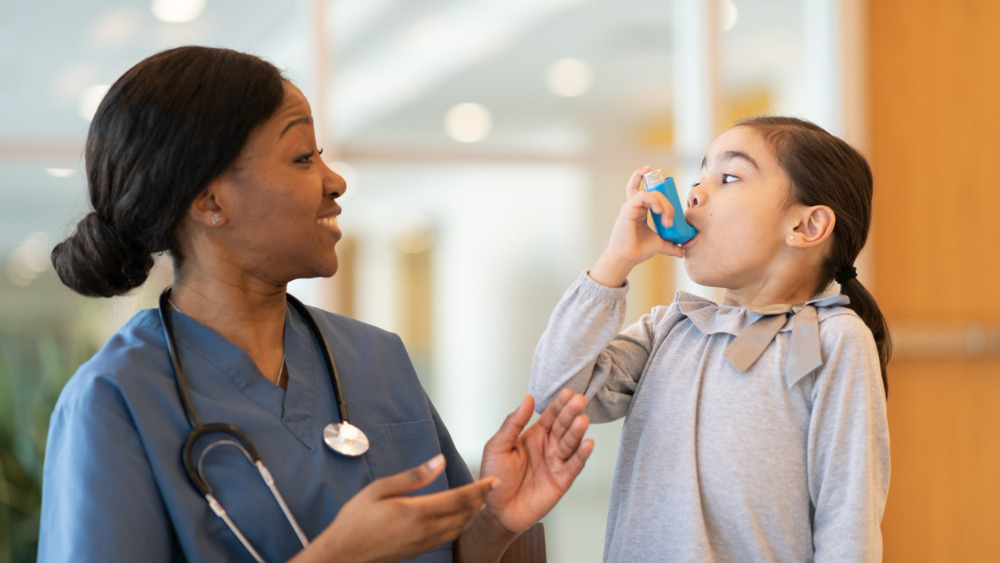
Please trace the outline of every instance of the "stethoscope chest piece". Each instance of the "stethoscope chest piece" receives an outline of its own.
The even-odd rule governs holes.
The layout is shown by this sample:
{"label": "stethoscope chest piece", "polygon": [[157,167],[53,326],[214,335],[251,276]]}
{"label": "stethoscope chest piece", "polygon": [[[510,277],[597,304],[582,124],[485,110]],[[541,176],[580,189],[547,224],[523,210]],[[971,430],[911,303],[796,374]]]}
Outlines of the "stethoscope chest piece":
{"label": "stethoscope chest piece", "polygon": [[347,456],[359,456],[365,453],[369,447],[369,441],[366,435],[357,427],[347,422],[331,423],[324,428],[323,436],[324,441],[329,448],[334,451]]}

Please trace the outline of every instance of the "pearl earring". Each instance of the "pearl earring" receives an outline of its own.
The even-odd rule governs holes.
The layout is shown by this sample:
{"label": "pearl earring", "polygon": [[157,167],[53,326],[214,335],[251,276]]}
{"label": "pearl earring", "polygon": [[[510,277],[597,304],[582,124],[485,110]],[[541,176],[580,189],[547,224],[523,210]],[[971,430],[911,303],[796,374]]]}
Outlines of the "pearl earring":
{"label": "pearl earring", "polygon": [[216,213],[212,215],[211,220],[211,224],[214,225],[218,225],[220,224],[222,220],[220,215]]}
{"label": "pearl earring", "polygon": [[789,238],[789,240],[793,240],[795,239],[794,235],[790,235]]}

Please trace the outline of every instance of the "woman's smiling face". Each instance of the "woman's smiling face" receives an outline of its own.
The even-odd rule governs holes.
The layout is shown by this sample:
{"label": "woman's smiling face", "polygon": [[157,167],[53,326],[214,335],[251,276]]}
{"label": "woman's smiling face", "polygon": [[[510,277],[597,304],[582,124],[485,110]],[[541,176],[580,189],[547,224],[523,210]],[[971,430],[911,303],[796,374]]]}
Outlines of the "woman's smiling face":
{"label": "woman's smiling face", "polygon": [[702,285],[734,289],[760,284],[772,274],[780,254],[787,251],[785,240],[794,225],[791,215],[796,206],[790,200],[790,180],[782,168],[769,144],[752,127],[738,126],[723,133],[712,143],[703,162],[700,179],[689,194],[686,220],[700,232],[697,237],[685,245],[685,267],[692,280]]}
{"label": "woman's smiling face", "polygon": [[275,113],[252,133],[234,165],[221,176],[218,195],[227,223],[224,229],[225,245],[235,266],[254,277],[281,284],[296,278],[332,276],[337,270],[338,261],[334,246],[342,236],[336,219],[342,210],[335,200],[346,191],[345,180],[325,165],[316,142],[310,106],[301,92],[292,84],[284,82],[284,100]]}

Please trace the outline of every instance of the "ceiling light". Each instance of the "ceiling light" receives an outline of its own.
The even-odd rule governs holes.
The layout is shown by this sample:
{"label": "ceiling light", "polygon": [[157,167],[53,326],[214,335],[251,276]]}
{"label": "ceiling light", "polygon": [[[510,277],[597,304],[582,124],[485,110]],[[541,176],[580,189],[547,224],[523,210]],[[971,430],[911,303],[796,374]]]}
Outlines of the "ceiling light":
{"label": "ceiling light", "polygon": [[78,107],[79,114],[87,121],[92,120],[100,104],[110,87],[109,85],[99,85],[90,86],[84,89],[79,98]]}
{"label": "ceiling light", "polygon": [[454,106],[447,111],[444,120],[444,128],[449,137],[458,142],[471,143],[480,141],[488,135],[492,128],[492,117],[488,109],[477,103],[462,103]]}
{"label": "ceiling light", "polygon": [[582,59],[574,58],[566,58],[557,60],[550,64],[546,70],[545,77],[547,86],[554,94],[564,97],[578,97],[589,91],[593,84],[594,74],[591,65]]}
{"label": "ceiling light", "polygon": [[738,19],[738,8],[732,0],[726,0],[722,3],[721,10],[721,19],[722,31],[729,31],[734,27]]}
{"label": "ceiling light", "polygon": [[30,285],[39,275],[49,268],[49,255],[51,251],[52,243],[51,238],[45,233],[33,233],[24,239],[11,253],[8,257],[6,266],[8,277],[13,284],[20,286]]}
{"label": "ceiling light", "polygon": [[98,18],[89,31],[90,41],[101,48],[106,49],[115,49],[120,48],[134,38],[141,28],[140,16],[134,8],[123,7],[109,12]]}
{"label": "ceiling light", "polygon": [[45,168],[45,172],[51,176],[58,178],[66,178],[70,177],[74,175],[77,169],[69,168]]}
{"label": "ceiling light", "polygon": [[190,22],[200,16],[204,10],[205,6],[205,0],[153,0],[151,6],[152,12],[156,18],[163,22],[176,23]]}

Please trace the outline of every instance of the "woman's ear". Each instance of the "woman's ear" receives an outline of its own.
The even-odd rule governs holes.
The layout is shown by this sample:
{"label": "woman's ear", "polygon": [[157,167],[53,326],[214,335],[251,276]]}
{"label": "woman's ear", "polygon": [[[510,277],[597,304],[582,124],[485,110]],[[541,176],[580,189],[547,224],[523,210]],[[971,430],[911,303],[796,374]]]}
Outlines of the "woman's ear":
{"label": "woman's ear", "polygon": [[216,227],[224,225],[227,221],[227,219],[216,188],[217,179],[211,183],[205,190],[196,196],[189,209],[189,215],[197,222],[210,227]]}
{"label": "woman's ear", "polygon": [[789,245],[803,248],[817,245],[828,239],[833,233],[836,221],[836,216],[830,207],[822,205],[803,208],[797,224],[793,226],[786,240]]}

